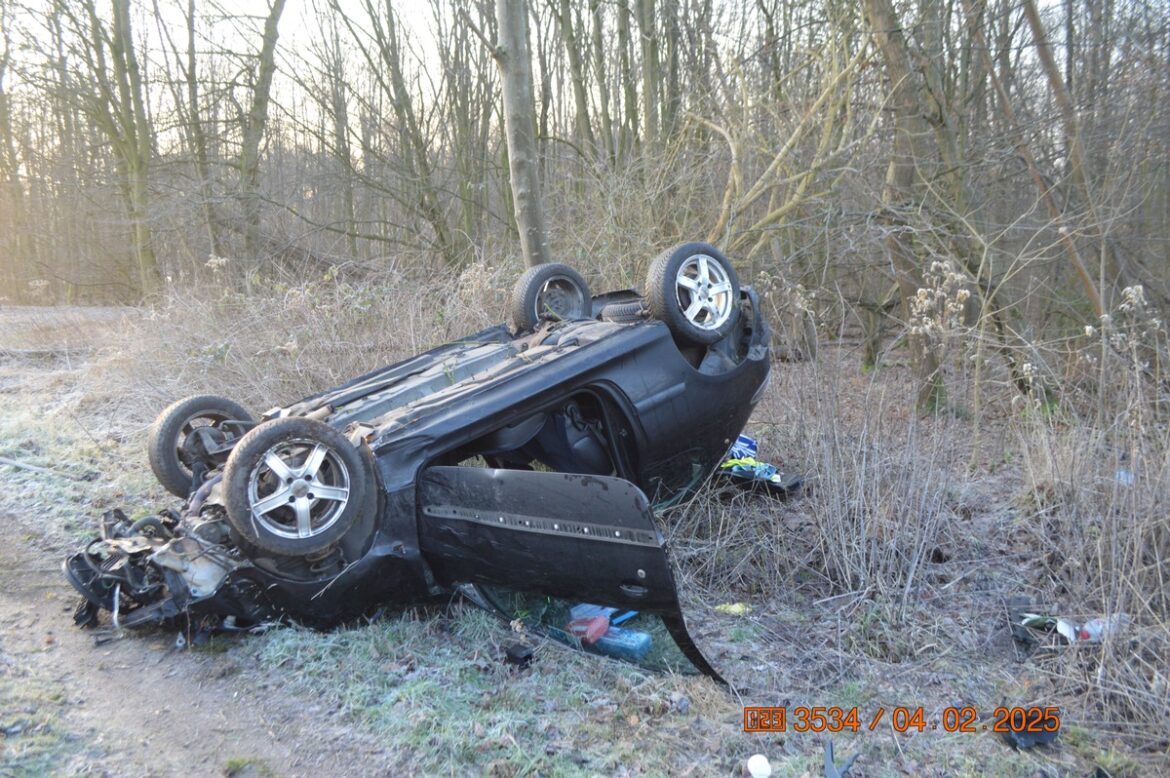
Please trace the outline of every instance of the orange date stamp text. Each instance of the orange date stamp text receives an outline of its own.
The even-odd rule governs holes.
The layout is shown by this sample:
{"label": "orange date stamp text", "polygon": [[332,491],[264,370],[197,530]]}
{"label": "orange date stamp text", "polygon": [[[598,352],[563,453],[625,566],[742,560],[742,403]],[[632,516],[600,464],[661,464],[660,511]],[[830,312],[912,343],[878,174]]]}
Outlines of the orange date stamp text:
{"label": "orange date stamp text", "polygon": [[776,707],[744,707],[744,731],[763,733],[786,732],[845,732],[873,731],[883,727],[900,734],[933,731],[971,733],[986,731],[1001,733],[1037,733],[1058,731],[1061,723],[1060,708],[1052,706],[994,707],[990,719],[980,717],[974,706],[948,706],[929,713],[922,707],[880,707],[864,716],[857,707],[811,706]]}

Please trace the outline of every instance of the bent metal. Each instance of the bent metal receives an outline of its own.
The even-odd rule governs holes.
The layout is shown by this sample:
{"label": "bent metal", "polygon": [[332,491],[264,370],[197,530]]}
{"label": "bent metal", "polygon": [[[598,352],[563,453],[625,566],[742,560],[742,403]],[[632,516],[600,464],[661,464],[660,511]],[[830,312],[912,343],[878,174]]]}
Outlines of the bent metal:
{"label": "bent metal", "polygon": [[492,327],[255,417],[227,397],[199,396],[179,400],[160,414],[147,443],[153,473],[182,503],[134,523],[115,511],[103,517],[100,536],[65,561],[65,575],[85,598],[76,615],[79,625],[96,625],[103,610],[122,628],[194,619],[204,630],[247,629],[279,619],[325,628],[385,605],[448,597],[457,592],[510,618],[504,592],[565,599],[656,617],[693,667],[718,677],[687,633],[654,508],[677,501],[703,484],[742,429],[768,382],[770,335],[754,291],[740,286],[732,264],[714,246],[689,242],[666,252],[651,264],[643,291],[621,290],[594,295],[582,275],[562,264],[542,265],[525,272],[513,290],[509,324]]}

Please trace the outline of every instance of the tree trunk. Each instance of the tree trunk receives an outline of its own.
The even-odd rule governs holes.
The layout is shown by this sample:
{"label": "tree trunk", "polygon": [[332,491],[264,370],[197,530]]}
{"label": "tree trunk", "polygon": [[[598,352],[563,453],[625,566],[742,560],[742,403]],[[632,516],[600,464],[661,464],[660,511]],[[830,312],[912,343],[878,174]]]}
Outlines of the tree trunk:
{"label": "tree trunk", "polygon": [[[988,48],[979,28],[975,27],[973,31],[975,47],[986,59],[987,70],[998,100],[1004,126],[1012,139],[1018,153],[1023,160],[1053,223],[1057,228],[1059,239],[1086,293],[1086,299],[1090,302],[1097,317],[1105,314],[1100,294],[1082,259],[1072,236],[1072,231],[1065,226],[1062,212],[1055,200],[1052,190],[1039,169],[1037,162],[1025,140],[1009,96],[1008,85],[1003,81],[1005,70],[1001,67],[998,74],[992,65]],[[965,13],[969,17],[974,16],[968,1],[964,0]],[[1011,70],[1007,69],[1005,77],[1011,78]],[[1001,46],[1005,45],[1005,41],[1001,39]]]}
{"label": "tree trunk", "polygon": [[352,156],[349,139],[349,127],[345,63],[335,19],[330,19],[326,55],[328,71],[326,75],[330,116],[333,136],[333,154],[337,161],[342,196],[340,219],[344,229],[347,253],[354,259],[357,255],[357,235]]}
{"label": "tree trunk", "polygon": [[[891,0],[864,0],[864,10],[891,84],[891,101],[895,117],[894,146],[883,190],[883,217],[887,225],[886,249],[895,271],[904,318],[908,323],[911,318],[911,302],[923,284],[910,233],[900,213],[902,209],[913,207],[918,191],[916,160],[926,161],[928,157],[920,144],[930,133],[917,100],[910,64],[910,54]],[[918,378],[918,407],[923,410],[936,409],[943,400],[943,386],[937,358],[922,336],[911,332],[908,338]]]}
{"label": "tree trunk", "polygon": [[680,75],[680,32],[679,27],[680,11],[677,0],[667,0],[665,8],[666,26],[667,60],[666,86],[661,115],[662,134],[668,139],[672,137],[677,129],[682,102]]}
{"label": "tree trunk", "polygon": [[246,118],[239,161],[240,181],[240,198],[243,210],[244,225],[245,253],[250,259],[258,258],[260,239],[260,213],[258,188],[259,152],[267,121],[272,79],[275,71],[275,50],[279,34],[278,27],[286,0],[274,0],[265,22],[261,49],[259,53],[257,77],[253,90],[251,104]]}
{"label": "tree trunk", "polygon": [[121,142],[127,179],[128,207],[132,230],[132,240],[139,290],[145,298],[157,293],[161,281],[153,248],[151,231],[148,221],[148,186],[149,164],[153,149],[151,126],[147,118],[141,76],[134,46],[130,19],[129,0],[114,0],[110,44],[111,61],[118,94],[119,122],[123,130]]}
{"label": "tree trunk", "polygon": [[[1100,242],[1100,255],[1102,263],[1100,276],[1104,283],[1098,291],[1109,300],[1111,287],[1118,285],[1128,286],[1132,283],[1127,269],[1108,241],[1105,222],[1098,213],[1097,199],[1090,187],[1090,178],[1086,163],[1079,119],[1071,97],[1061,77],[1041,18],[1033,0],[1024,0],[1023,5],[1025,16],[1032,31],[1040,61],[1060,111],[1066,140],[1066,148],[1072,181],[1092,222],[1086,226],[1090,234],[1095,233]],[[1093,89],[1101,88],[1094,78]]]}
{"label": "tree trunk", "polygon": [[0,54],[0,291],[0,295],[14,294],[18,296],[24,291],[17,269],[20,264],[30,265],[33,259],[32,252],[26,250],[26,231],[24,225],[25,197],[19,173],[20,160],[13,140],[12,119],[9,97],[4,84],[10,59],[10,27],[6,6],[0,6],[0,36],[4,47]]}
{"label": "tree trunk", "polygon": [[635,0],[638,4],[638,22],[642,49],[643,121],[643,136],[647,150],[652,152],[656,149],[659,139],[659,88],[660,78],[658,56],[658,40],[654,0]]}
{"label": "tree trunk", "polygon": [[469,236],[450,228],[430,158],[431,152],[420,118],[413,105],[399,40],[398,20],[392,6],[386,2],[383,18],[371,0],[364,0],[362,7],[367,15],[369,31],[377,48],[376,53],[367,47],[356,24],[344,14],[339,0],[331,0],[331,6],[353,36],[370,68],[382,93],[388,100],[397,120],[396,124],[406,180],[417,191],[392,193],[393,198],[409,205],[412,215],[417,214],[430,226],[434,234],[434,245],[448,266],[458,266],[467,255],[466,246]]}
{"label": "tree trunk", "polygon": [[626,0],[618,0],[617,21],[620,81],[622,85],[623,97],[621,131],[621,137],[619,145],[619,158],[627,158],[634,150],[638,142],[637,127],[638,123],[636,86],[632,69],[632,43],[629,19],[631,15]]}
{"label": "tree trunk", "polygon": [[186,19],[187,31],[187,62],[184,75],[187,89],[187,122],[196,173],[198,180],[203,215],[208,237],[210,254],[218,257],[222,255],[222,248],[212,200],[211,178],[207,139],[200,110],[196,50],[196,23],[195,0],[188,0]]}
{"label": "tree trunk", "polygon": [[572,5],[569,0],[560,0],[557,18],[568,60],[573,91],[575,112],[575,125],[579,144],[592,155],[596,155],[596,150],[589,113],[589,104],[584,69],[584,59],[573,24]]}
{"label": "tree trunk", "polygon": [[601,0],[590,0],[590,8],[592,16],[592,49],[595,79],[597,85],[600,106],[601,126],[605,151],[610,165],[616,163],[616,149],[610,107],[610,97],[605,64],[605,49],[603,43],[603,21]]}
{"label": "tree trunk", "polygon": [[519,230],[522,250],[526,263],[531,267],[551,260],[541,201],[536,143],[531,68],[527,43],[527,14],[524,0],[496,0],[499,39],[495,54],[500,70],[511,185],[516,222]]}

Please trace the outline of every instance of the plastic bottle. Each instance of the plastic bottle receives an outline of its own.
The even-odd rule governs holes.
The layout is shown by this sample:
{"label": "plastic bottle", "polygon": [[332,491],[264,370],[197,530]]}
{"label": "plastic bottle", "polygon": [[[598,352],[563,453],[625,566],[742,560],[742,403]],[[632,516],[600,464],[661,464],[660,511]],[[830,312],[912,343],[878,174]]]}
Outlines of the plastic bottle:
{"label": "plastic bottle", "polygon": [[600,653],[634,662],[642,660],[649,652],[652,640],[651,635],[647,633],[631,629],[611,626],[591,647]]}
{"label": "plastic bottle", "polygon": [[1078,640],[1082,642],[1099,643],[1108,637],[1112,637],[1116,635],[1131,622],[1129,618],[1125,613],[1119,613],[1106,618],[1097,618],[1085,623],[1078,632]]}

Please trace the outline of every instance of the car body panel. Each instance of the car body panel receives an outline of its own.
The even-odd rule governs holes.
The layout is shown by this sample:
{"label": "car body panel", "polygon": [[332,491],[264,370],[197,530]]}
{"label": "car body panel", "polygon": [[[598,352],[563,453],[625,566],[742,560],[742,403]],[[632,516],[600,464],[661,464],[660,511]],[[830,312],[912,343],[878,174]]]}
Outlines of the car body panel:
{"label": "car body panel", "polygon": [[463,583],[493,584],[555,597],[571,597],[648,610],[676,607],[673,579],[646,496],[629,481],[617,478],[575,474],[462,467],[430,467],[419,478],[419,532],[422,551],[439,581],[452,588]]}
{"label": "car body panel", "polygon": [[[225,530],[215,488],[189,503],[173,529],[185,543],[194,539],[208,549],[234,545],[216,592],[195,597],[181,589],[192,584],[173,570],[166,580],[173,604],[158,611],[225,615],[250,621],[287,617],[325,627],[360,615],[379,605],[448,596],[466,585],[500,586],[536,594],[633,607],[659,616],[695,667],[716,675],[686,633],[664,544],[651,510],[687,496],[709,476],[743,427],[769,378],[769,333],[754,292],[745,287],[740,303],[743,314],[732,335],[709,348],[680,346],[664,323],[649,319],[623,324],[589,319],[540,323],[533,331],[513,334],[501,324],[266,413],[265,419],[308,416],[336,428],[361,451],[373,484],[360,521],[329,552],[299,560],[283,558],[247,546]],[[95,607],[109,607],[109,594],[91,574],[131,530],[121,524],[103,528],[104,552],[84,552],[67,562],[70,578]],[[157,550],[127,556],[132,565],[158,565]],[[603,297],[611,302],[639,299],[624,290]]]}

